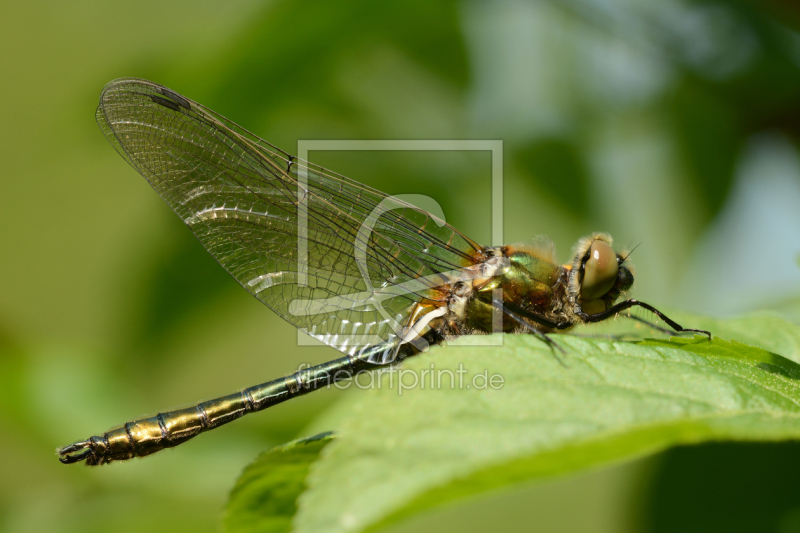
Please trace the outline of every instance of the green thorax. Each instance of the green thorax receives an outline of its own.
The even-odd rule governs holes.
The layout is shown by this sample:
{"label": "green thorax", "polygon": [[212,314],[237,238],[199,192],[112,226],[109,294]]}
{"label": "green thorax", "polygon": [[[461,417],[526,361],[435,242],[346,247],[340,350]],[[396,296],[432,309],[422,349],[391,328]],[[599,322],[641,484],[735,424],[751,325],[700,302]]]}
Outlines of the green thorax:
{"label": "green thorax", "polygon": [[[484,284],[478,286],[466,306],[465,323],[470,328],[488,333],[492,331],[493,317],[493,309],[492,302],[494,291],[501,290],[503,300],[546,316],[552,311],[555,287],[562,274],[562,267],[542,258],[520,251],[516,251],[508,254],[508,265],[501,274],[494,277]],[[503,331],[511,331],[519,326],[514,321],[504,316],[503,321]]]}

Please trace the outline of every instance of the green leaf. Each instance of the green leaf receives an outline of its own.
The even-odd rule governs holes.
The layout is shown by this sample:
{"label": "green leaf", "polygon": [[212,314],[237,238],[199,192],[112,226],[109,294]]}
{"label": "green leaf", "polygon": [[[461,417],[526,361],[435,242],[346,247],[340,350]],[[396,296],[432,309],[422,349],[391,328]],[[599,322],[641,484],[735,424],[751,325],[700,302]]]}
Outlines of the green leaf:
{"label": "green leaf", "polygon": [[[566,335],[553,336],[566,353],[554,357],[554,353],[532,336],[468,337],[405,361],[400,371],[360,377],[357,389],[315,425],[339,430],[340,438],[323,450],[331,438],[330,433],[291,443],[263,454],[246,470],[232,492],[224,523],[226,531],[360,531],[380,529],[430,509],[500,488],[653,453],[675,445],[716,440],[770,441],[800,438],[800,365],[789,359],[800,361],[800,328],[770,312],[722,321],[676,314],[672,317],[685,324],[714,331],[713,342],[703,337],[641,340],[632,343]],[[632,320],[620,320],[575,332],[612,335],[649,334],[654,330]],[[400,389],[413,384],[413,371],[426,385]],[[502,346],[479,345],[486,341],[502,341]]]}
{"label": "green leaf", "polygon": [[[563,366],[543,344],[529,336],[505,336],[501,348],[474,345],[485,338],[465,338],[445,349],[435,348],[404,363],[403,371],[453,371],[465,368],[463,386],[401,390],[397,386],[398,374],[384,374],[380,388],[355,391],[320,424],[339,429],[341,438],[326,449],[311,471],[294,522],[294,531],[360,531],[378,529],[437,506],[502,487],[653,453],[677,444],[719,440],[779,440],[800,438],[800,365],[773,352],[739,342],[697,337],[632,343],[564,336],[555,337],[566,352]],[[714,332],[733,331],[764,346],[779,346],[791,351],[785,354],[797,359],[800,333],[795,325],[770,315],[760,315],[727,323],[718,321],[685,321],[695,327],[709,326]],[[504,377],[501,389],[468,387],[474,376],[485,373]]]}
{"label": "green leaf", "polygon": [[674,317],[682,324],[690,324],[694,327],[712,331],[715,337],[726,339],[731,339],[778,354],[800,364],[800,328],[794,323],[786,319],[785,313],[778,313],[771,311],[760,311],[748,315],[721,320],[674,313]]}
{"label": "green leaf", "polygon": [[294,441],[265,452],[258,456],[254,462],[247,466],[231,492],[223,520],[223,531],[230,533],[280,532],[289,530],[292,518],[296,511],[296,501],[298,496],[305,488],[304,482],[308,471],[309,465],[317,459],[320,452],[334,437],[331,433],[324,433],[315,436]]}

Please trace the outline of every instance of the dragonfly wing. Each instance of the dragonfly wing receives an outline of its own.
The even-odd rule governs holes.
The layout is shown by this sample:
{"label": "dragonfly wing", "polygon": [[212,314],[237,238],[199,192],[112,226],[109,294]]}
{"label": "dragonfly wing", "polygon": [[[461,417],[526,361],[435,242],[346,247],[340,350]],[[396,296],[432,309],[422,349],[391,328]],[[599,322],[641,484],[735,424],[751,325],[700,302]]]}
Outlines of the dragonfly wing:
{"label": "dragonfly wing", "polygon": [[443,273],[454,272],[475,262],[474,254],[480,247],[452,227],[421,210],[347,178],[295,158],[208,109],[160,85],[137,79],[122,79],[111,82],[102,91],[96,121],[117,151],[141,174],[184,221],[219,263],[249,292],[295,326],[342,352],[357,356],[379,343],[398,343],[399,328],[405,327],[415,302],[452,276]]}

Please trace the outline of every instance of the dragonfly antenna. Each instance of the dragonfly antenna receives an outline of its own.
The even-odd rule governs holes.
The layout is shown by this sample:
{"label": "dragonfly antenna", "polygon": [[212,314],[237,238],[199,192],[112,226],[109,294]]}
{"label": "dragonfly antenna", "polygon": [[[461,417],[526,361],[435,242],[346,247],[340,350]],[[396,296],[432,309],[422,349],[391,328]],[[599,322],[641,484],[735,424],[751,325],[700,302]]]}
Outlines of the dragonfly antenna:
{"label": "dragonfly antenna", "polygon": [[643,241],[642,241],[633,248],[622,260],[622,262],[625,262],[640,245],[643,244]]}

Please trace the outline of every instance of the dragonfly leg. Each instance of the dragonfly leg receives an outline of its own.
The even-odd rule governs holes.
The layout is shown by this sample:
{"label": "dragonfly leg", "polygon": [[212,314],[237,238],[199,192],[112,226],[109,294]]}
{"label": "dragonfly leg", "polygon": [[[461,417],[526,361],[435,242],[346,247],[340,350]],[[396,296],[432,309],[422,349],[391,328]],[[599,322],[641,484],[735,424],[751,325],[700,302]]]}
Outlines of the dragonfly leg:
{"label": "dragonfly leg", "polygon": [[514,312],[508,309],[504,302],[503,302],[498,299],[494,299],[494,305],[513,320],[523,327],[529,333],[535,336],[549,347],[557,361],[566,368],[567,366],[557,352],[558,350],[561,354],[566,355],[566,351],[557,343],[545,333],[537,329]]}
{"label": "dragonfly leg", "polygon": [[622,315],[625,317],[643,324],[664,334],[672,336],[680,332],[681,331],[676,331],[662,327],[654,323],[640,317],[633,315],[629,314],[627,315]]}
{"label": "dragonfly leg", "polygon": [[[584,333],[572,332],[571,335],[579,337],[602,339],[614,341],[622,341],[641,338],[642,337],[637,337],[637,333],[604,334],[602,333]],[[622,316],[639,322],[668,336],[673,336],[681,333],[660,326],[652,322],[637,316],[629,314],[628,313]]]}
{"label": "dragonfly leg", "polygon": [[591,315],[583,312],[577,313],[584,322],[598,322],[611,317],[625,310],[635,306],[641,307],[651,312],[669,325],[676,332],[690,332],[706,335],[710,341],[712,337],[710,331],[689,328],[685,328],[665,315],[665,314],[648,304],[632,299],[630,299],[619,303],[602,312]]}
{"label": "dragonfly leg", "polygon": [[600,339],[614,341],[619,341],[624,340],[626,336],[622,334],[613,334],[591,333],[581,333],[572,331],[569,335],[582,338],[596,339]]}

